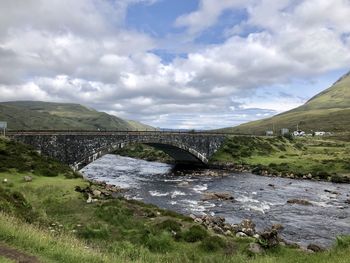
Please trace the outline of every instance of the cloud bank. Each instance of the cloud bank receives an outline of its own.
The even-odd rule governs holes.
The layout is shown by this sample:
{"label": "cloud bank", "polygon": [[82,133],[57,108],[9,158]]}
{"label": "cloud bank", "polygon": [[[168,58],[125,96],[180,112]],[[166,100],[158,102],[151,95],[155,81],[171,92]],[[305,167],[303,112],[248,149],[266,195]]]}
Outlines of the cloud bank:
{"label": "cloud bank", "polygon": [[[335,70],[344,70],[350,66],[350,0],[302,0],[298,1],[286,0],[277,1],[269,0],[219,0],[199,0],[197,10],[180,15],[173,23],[173,28],[181,32],[169,33],[168,38],[173,40],[172,51],[177,48],[182,52],[166,63],[154,50],[167,50],[166,41],[136,30],[124,23],[129,9],[137,5],[158,5],[157,0],[118,0],[114,1],[80,0],[69,1],[65,0],[5,0],[0,2],[0,100],[37,100],[81,103],[126,118],[139,120],[158,127],[189,128],[215,128],[235,125],[243,122],[268,116],[301,104],[307,97],[300,98],[294,80],[314,79]],[[199,40],[210,29],[214,29],[224,14],[234,16],[243,13],[238,23],[225,25],[224,30],[216,32],[225,38],[219,43],[204,43]],[[288,99],[281,93],[286,91],[290,95]],[[276,107],[279,101],[283,101],[283,107]],[[186,50],[187,45],[192,47]]]}

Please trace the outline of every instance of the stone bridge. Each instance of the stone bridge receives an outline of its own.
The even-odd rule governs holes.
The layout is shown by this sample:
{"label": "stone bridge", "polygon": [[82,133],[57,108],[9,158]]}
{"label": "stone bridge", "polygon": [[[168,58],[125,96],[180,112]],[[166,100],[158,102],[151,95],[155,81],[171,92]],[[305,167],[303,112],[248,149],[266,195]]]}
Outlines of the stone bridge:
{"label": "stone bridge", "polygon": [[215,153],[225,140],[226,135],[221,133],[187,132],[171,132],[149,131],[138,132],[126,131],[107,131],[103,132],[89,131],[13,131],[8,133],[8,136],[23,143],[31,145],[42,154],[56,159],[66,164],[70,165],[73,169],[78,170],[102,156],[131,143],[143,143],[154,147],[163,151],[172,157],[177,163],[188,164],[207,164],[210,157]]}

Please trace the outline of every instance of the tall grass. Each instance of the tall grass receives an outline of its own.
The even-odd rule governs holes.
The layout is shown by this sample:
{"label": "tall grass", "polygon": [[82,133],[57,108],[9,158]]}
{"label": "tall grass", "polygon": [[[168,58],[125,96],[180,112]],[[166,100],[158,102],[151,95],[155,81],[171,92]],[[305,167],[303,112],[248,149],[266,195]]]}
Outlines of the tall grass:
{"label": "tall grass", "polygon": [[29,252],[39,257],[44,262],[81,263],[81,262],[92,263],[97,263],[112,262],[111,259],[94,250],[89,249],[84,243],[69,235],[61,236],[55,236],[46,231],[31,225],[25,224],[16,218],[7,215],[3,213],[0,213],[0,239],[4,241],[4,242],[13,246]]}

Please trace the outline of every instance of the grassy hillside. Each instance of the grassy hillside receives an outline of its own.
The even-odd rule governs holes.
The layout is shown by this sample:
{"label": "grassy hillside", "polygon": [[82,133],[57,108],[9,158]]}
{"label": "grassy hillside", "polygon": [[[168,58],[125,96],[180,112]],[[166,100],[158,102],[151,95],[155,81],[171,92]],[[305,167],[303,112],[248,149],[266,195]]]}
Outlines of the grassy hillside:
{"label": "grassy hillside", "polygon": [[307,132],[316,131],[324,131],[339,132],[350,131],[350,72],[341,78],[332,86],[328,89],[315,96],[302,106],[287,112],[266,119],[255,121],[240,125],[236,127],[224,129],[223,130],[227,132],[233,132],[262,135],[266,130],[271,130],[274,126],[276,131],[282,128],[288,128],[293,131],[299,124],[299,128]]}
{"label": "grassy hillside", "polygon": [[30,101],[19,101],[15,102],[4,102],[0,103],[0,121],[8,121],[8,129],[51,129],[92,130],[139,130],[152,129],[152,127],[136,122],[124,120],[106,113],[97,111],[79,104],[57,103]]}
{"label": "grassy hillside", "polygon": [[[256,241],[252,238],[238,238],[231,236],[216,235],[211,231],[205,229],[187,217],[135,201],[128,201],[123,198],[99,197],[92,203],[86,203],[86,194],[80,189],[103,190],[100,185],[93,185],[77,176],[65,166],[49,160],[50,174],[36,172],[35,167],[40,167],[48,160],[41,157],[29,147],[0,138],[0,160],[7,159],[1,164],[0,179],[0,246],[6,246],[35,257],[42,262],[78,263],[83,262],[105,263],[120,262],[231,262],[243,263],[312,262],[317,263],[340,262],[347,263],[350,250],[350,241],[348,237],[339,238],[337,243],[331,250],[320,253],[310,254],[289,246],[279,246],[268,249],[261,255],[253,255],[246,250],[249,244]],[[18,164],[26,161],[25,165],[16,166],[15,158],[19,158]],[[25,180],[23,176],[30,176],[31,180]],[[0,263],[5,256],[0,254]]]}

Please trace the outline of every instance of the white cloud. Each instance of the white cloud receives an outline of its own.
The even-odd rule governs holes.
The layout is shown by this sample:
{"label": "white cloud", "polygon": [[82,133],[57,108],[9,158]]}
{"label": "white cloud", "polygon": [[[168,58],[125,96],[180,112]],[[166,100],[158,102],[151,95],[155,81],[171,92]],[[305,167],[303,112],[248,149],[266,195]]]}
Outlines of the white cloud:
{"label": "white cloud", "polygon": [[262,87],[276,89],[276,84],[288,85],[292,79],[313,78],[330,71],[347,67],[350,62],[350,25],[347,20],[350,15],[350,2],[343,0],[328,1],[324,0],[292,1],[255,0],[245,1],[225,0],[221,1],[201,0],[198,11],[178,17],[175,25],[187,28],[183,34],[196,37],[219,20],[221,14],[227,10],[245,9],[248,17],[238,25],[231,25],[235,29],[227,31],[227,38],[223,43],[214,45],[202,45],[194,51],[193,46],[185,58],[175,58],[172,62],[164,64],[159,56],[152,53],[153,48],[167,49],[163,41],[124,27],[123,22],[129,5],[142,2],[151,4],[156,1],[136,0],[102,1],[92,0],[7,1],[0,2],[0,100],[29,99],[78,102],[126,117],[145,121],[156,126],[191,127],[214,127],[227,126],[273,114],[298,105],[304,102],[297,99],[283,100],[283,107],[278,106],[280,98],[269,102],[256,96],[256,91]]}
{"label": "white cloud", "polygon": [[217,21],[219,17],[225,10],[237,8],[241,6],[248,1],[240,0],[219,0],[221,1],[213,0],[200,0],[199,6],[198,10],[189,14],[181,15],[183,16],[178,17],[175,23],[176,27],[187,27],[189,35],[195,35],[208,28],[214,25]]}

